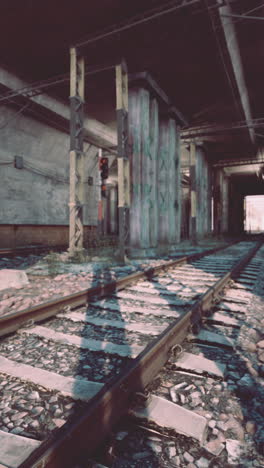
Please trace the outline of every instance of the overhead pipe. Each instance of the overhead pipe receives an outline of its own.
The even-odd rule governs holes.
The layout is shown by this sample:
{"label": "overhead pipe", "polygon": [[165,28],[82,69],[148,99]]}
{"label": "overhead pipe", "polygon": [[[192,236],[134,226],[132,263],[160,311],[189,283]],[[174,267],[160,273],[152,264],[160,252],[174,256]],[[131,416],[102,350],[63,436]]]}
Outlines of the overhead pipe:
{"label": "overhead pipe", "polygon": [[240,99],[248,128],[250,139],[254,146],[256,142],[256,138],[254,130],[251,125],[252,120],[252,116],[249,99],[247,87],[245,81],[244,72],[241,57],[238,41],[233,21],[231,16],[232,12],[230,5],[229,0],[226,0],[226,5],[219,7],[219,14],[224,34],[227,47],[230,57],[232,66],[236,81],[237,86],[239,91]]}

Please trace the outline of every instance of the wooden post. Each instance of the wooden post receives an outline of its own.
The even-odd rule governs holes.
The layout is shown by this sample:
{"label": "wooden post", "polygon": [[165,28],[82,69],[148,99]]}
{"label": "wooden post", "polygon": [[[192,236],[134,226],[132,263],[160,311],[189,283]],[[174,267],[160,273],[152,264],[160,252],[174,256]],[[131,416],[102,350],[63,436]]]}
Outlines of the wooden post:
{"label": "wooden post", "polygon": [[83,248],[83,214],[84,192],[84,164],[83,141],[83,119],[84,91],[84,58],[79,56],[75,47],[70,48],[70,180],[69,223],[70,227],[69,232],[69,250],[71,255]]}
{"label": "wooden post", "polygon": [[128,78],[127,67],[125,61],[122,61],[122,63],[116,66],[116,107],[117,117],[118,139],[118,211],[119,233],[119,252],[120,260],[124,262],[125,256],[125,249],[128,241],[129,233],[129,218],[130,196],[130,177],[128,153]]}
{"label": "wooden post", "polygon": [[196,205],[197,201],[196,186],[196,146],[194,142],[191,142],[190,147],[190,179],[191,203],[190,218],[191,216],[190,223],[190,228],[191,240],[193,244],[197,244],[197,230],[196,209],[197,211]]}

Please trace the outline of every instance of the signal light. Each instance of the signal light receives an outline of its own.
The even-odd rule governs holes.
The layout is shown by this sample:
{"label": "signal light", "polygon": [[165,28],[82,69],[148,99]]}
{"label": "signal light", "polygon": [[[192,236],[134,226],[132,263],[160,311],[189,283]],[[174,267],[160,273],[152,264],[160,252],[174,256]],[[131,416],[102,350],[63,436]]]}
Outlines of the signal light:
{"label": "signal light", "polygon": [[104,183],[101,187],[101,194],[102,198],[106,198],[106,186]]}
{"label": "signal light", "polygon": [[101,172],[101,178],[103,179],[107,179],[109,174],[108,159],[109,158],[103,157],[99,159],[99,168]]}

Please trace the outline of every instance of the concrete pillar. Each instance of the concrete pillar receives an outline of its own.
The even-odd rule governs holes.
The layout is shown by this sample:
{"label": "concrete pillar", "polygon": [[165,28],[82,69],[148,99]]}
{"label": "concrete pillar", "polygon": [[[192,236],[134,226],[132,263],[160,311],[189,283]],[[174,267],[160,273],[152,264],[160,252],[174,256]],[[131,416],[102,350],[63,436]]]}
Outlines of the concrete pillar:
{"label": "concrete pillar", "polygon": [[160,125],[159,146],[158,169],[158,202],[159,224],[159,232],[158,236],[160,245],[168,245],[170,240],[169,229],[169,225],[170,221],[169,216],[169,192],[168,188],[169,170],[169,142],[170,138],[169,131],[169,126],[167,121],[162,121]]}
{"label": "concrete pillar", "polygon": [[181,222],[182,218],[181,214],[182,204],[182,198],[181,175],[181,161],[180,138],[180,128],[178,125],[176,128],[175,143],[176,147],[175,148],[175,155],[174,159],[175,167],[175,200],[174,204],[175,208],[176,223],[175,228],[175,241],[176,243],[180,242],[181,238]]}
{"label": "concrete pillar", "polygon": [[175,109],[170,107],[169,101],[163,92],[153,80],[140,74],[130,79],[129,102],[129,152],[131,180],[130,236],[131,255],[149,253],[159,247],[172,245],[180,240],[181,195],[180,170],[179,131],[177,126],[181,121]]}
{"label": "concrete pillar", "polygon": [[169,118],[161,122],[160,127],[158,170],[158,199],[159,221],[159,244],[164,245],[172,245],[180,241],[181,217],[181,189],[179,133],[174,119]]}
{"label": "concrete pillar", "polygon": [[196,217],[197,211],[197,176],[196,153],[196,146],[193,141],[190,145],[190,238],[194,245],[197,241],[197,221]]}
{"label": "concrete pillar", "polygon": [[228,231],[228,220],[228,215],[229,195],[229,180],[227,176],[223,175],[222,188],[222,194],[221,198],[222,204],[222,217],[221,232],[223,233],[227,233]]}
{"label": "concrete pillar", "polygon": [[150,247],[150,217],[149,213],[151,185],[151,166],[152,160],[150,154],[150,133],[149,129],[150,115],[150,99],[149,92],[142,88],[130,90],[129,95],[129,153],[131,168],[131,190],[130,229],[130,244],[132,248],[146,249]]}
{"label": "concrete pillar", "polygon": [[190,148],[190,202],[191,206],[190,215],[190,239],[195,243],[199,237],[200,238],[207,236],[211,231],[211,171],[206,156],[205,151],[202,146],[198,146],[196,143],[191,143]]}
{"label": "concrete pillar", "polygon": [[149,206],[149,216],[150,238],[150,246],[155,248],[158,244],[158,187],[157,170],[158,160],[159,138],[159,109],[157,99],[151,99],[150,112],[150,156],[152,163],[150,167],[150,183]]}
{"label": "concrete pillar", "polygon": [[180,162],[179,139],[179,135],[175,120],[171,119],[168,122],[168,133],[169,131],[168,140],[168,165],[167,169],[168,183],[167,187],[168,191],[168,214],[169,218],[168,225],[168,239],[170,244],[174,244],[179,241],[180,237],[180,222],[181,218],[180,201]]}
{"label": "concrete pillar", "polygon": [[214,235],[218,235],[222,233],[222,211],[223,207],[222,202],[222,189],[223,177],[223,173],[221,169],[216,169],[214,173],[214,185],[213,192],[214,214]]}
{"label": "concrete pillar", "polygon": [[207,160],[205,151],[203,147],[197,145],[196,152],[196,173],[197,207],[197,233],[198,237],[203,237],[207,235],[211,232],[211,185],[210,168]]}

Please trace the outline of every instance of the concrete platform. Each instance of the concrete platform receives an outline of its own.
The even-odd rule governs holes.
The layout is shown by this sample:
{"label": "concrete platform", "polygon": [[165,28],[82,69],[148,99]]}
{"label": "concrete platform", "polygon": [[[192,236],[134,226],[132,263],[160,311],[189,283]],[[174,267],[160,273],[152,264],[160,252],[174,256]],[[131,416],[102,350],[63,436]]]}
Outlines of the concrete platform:
{"label": "concrete platform", "polygon": [[40,445],[40,441],[35,440],[5,432],[0,430],[0,468],[16,468]]}
{"label": "concrete platform", "polygon": [[197,440],[202,444],[205,443],[207,430],[207,421],[204,417],[182,407],[157,396],[151,395],[147,407],[134,409],[130,410],[130,415],[134,418],[151,422],[162,428],[166,428],[189,437],[191,437]]}

